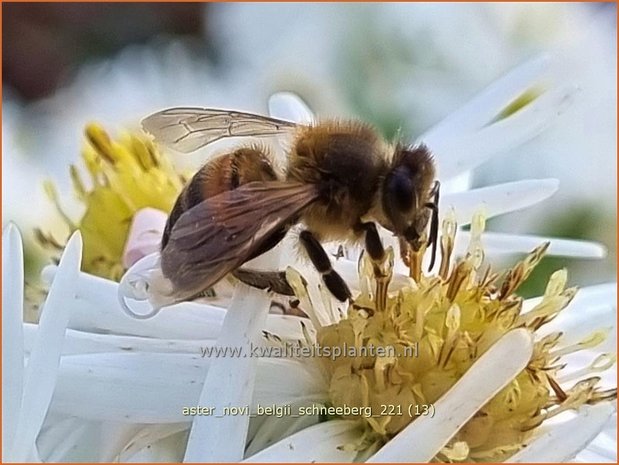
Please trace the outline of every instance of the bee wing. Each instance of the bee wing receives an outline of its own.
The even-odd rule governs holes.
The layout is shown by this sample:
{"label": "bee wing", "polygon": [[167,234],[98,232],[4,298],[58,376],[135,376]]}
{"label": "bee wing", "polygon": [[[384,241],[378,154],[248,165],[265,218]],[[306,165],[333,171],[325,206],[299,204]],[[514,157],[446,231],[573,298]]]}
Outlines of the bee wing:
{"label": "bee wing", "polygon": [[163,273],[173,284],[175,294],[182,298],[188,298],[212,286],[227,274],[247,261],[273,233],[291,223],[299,212],[318,197],[315,187],[307,184],[284,182],[252,182],[207,199],[182,214],[172,229],[169,240],[161,254],[161,266]]}
{"label": "bee wing", "polygon": [[250,113],[210,108],[175,107],[163,110],[153,114],[142,120],[143,129],[152,134],[161,143],[173,149],[184,153],[188,153],[224,138],[254,136],[259,137],[276,135],[293,131],[296,126],[293,122]]}

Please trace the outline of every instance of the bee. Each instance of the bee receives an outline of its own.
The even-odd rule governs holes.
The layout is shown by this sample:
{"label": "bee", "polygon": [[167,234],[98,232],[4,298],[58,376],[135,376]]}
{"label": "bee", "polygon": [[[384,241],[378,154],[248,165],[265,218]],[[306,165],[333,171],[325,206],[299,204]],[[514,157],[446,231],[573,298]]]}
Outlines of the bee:
{"label": "bee", "polygon": [[408,248],[417,251],[424,245],[432,246],[431,269],[435,261],[438,225],[439,182],[435,180],[435,167],[432,155],[424,145],[413,146],[388,142],[371,126],[358,121],[329,120],[310,124],[300,124],[251,113],[210,108],[179,108],[164,109],[145,118],[141,125],[159,142],[177,151],[188,153],[225,138],[289,136],[292,142],[287,154],[287,163],[283,175],[278,173],[267,150],[257,145],[241,146],[207,162],[191,179],[178,198],[170,214],[162,237],[160,261],[162,274],[171,282],[175,297],[181,300],[188,299],[208,289],[230,273],[247,284],[286,295],[293,294],[283,272],[267,272],[242,268],[243,264],[275,247],[293,226],[301,224],[300,245],[321,276],[326,287],[341,302],[351,299],[351,293],[346,283],[333,268],[329,257],[320,243],[327,241],[363,243],[370,258],[377,265],[384,261],[386,254],[375,224],[383,226],[399,238],[403,259]]}

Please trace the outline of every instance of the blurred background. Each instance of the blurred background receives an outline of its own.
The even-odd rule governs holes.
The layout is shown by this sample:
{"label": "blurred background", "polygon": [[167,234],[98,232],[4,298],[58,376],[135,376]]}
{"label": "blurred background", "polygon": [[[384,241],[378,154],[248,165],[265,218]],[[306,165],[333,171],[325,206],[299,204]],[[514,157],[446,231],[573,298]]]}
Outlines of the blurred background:
{"label": "blurred background", "polygon": [[[492,220],[488,229],[602,241],[609,251],[608,258],[598,261],[547,258],[523,293],[530,295],[542,291],[549,272],[564,265],[570,268],[571,282],[583,285],[616,279],[616,5],[612,3],[339,4],[95,3],[4,3],[3,10],[3,226],[9,221],[17,222],[27,242],[27,271],[33,278],[47,259],[32,238],[33,227],[62,228],[58,216],[43,193],[43,180],[53,179],[69,212],[78,215],[80,205],[73,200],[68,165],[78,163],[85,123],[97,121],[112,133],[139,128],[140,118],[163,107],[180,105],[224,107],[264,112],[269,94],[286,89],[300,94],[319,115],[355,116],[376,124],[388,138],[400,131],[413,139],[516,65],[545,52],[560,57],[566,78],[581,87],[574,108],[543,134],[528,143],[483,165],[473,173],[472,186],[530,178],[557,177],[561,182],[559,193],[536,207]],[[57,228],[55,235],[64,241],[63,231]]]}

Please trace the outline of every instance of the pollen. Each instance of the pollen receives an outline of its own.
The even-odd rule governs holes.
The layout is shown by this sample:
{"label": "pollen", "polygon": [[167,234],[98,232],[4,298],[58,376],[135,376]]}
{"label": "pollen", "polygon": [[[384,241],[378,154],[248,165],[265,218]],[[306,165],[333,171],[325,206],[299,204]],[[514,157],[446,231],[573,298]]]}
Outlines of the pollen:
{"label": "pollen", "polygon": [[[361,290],[337,323],[316,327],[316,343],[323,347],[340,347],[341,357],[320,357],[318,362],[328,381],[329,403],[336,407],[371,407],[372,416],[348,416],[363,425],[363,439],[353,446],[360,451],[378,449],[419,416],[429,414],[433,404],[453,386],[484,352],[510,330],[523,327],[535,334],[536,341],[533,355],[525,369],[479,411],[435,457],[435,461],[446,462],[460,461],[493,462],[502,461],[521,449],[544,421],[566,410],[616,398],[616,389],[604,390],[599,387],[600,378],[592,374],[611,367],[617,358],[612,354],[602,354],[576,378],[566,383],[560,376],[566,365],[561,359],[564,355],[600,345],[607,335],[598,331],[576,344],[564,345],[562,333],[537,334],[539,329],[558,315],[573,299],[577,289],[568,287],[566,270],[559,270],[550,277],[544,296],[532,310],[523,313],[523,299],[517,295],[518,289],[543,257],[549,244],[542,244],[508,270],[496,273],[485,263],[482,242],[485,219],[482,213],[473,217],[470,244],[465,256],[457,260],[453,256],[456,223],[451,214],[443,222],[440,244],[442,255],[439,273],[433,276],[421,271],[421,259],[412,259],[409,264],[420,268],[411,270],[409,283],[387,294],[385,305],[380,289],[386,288],[376,280],[369,256],[363,254],[359,265]],[[392,276],[393,260],[386,260],[380,277]],[[307,302],[306,287],[298,280],[291,284]],[[351,356],[350,346],[357,349]]]}
{"label": "pollen", "polygon": [[[45,191],[69,230],[69,235],[78,228],[81,232],[84,242],[82,270],[108,279],[119,280],[125,270],[121,259],[131,223],[136,212],[148,206],[169,213],[185,181],[174,169],[171,163],[147,137],[126,133],[114,141],[103,128],[96,124],[89,124],[85,130],[86,142],[82,152],[82,159],[87,176],[85,180],[78,167],[72,164],[69,172],[75,195],[83,207],[83,213],[79,219],[74,220],[64,211],[54,185],[50,181],[45,184]],[[39,229],[35,233],[39,243],[49,250],[58,253],[64,248],[61,242]]]}

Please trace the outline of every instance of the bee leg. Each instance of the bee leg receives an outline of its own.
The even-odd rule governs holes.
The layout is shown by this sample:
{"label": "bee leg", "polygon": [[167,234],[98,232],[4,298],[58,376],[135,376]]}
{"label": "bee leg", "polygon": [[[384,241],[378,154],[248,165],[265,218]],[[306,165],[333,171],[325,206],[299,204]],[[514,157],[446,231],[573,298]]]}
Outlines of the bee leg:
{"label": "bee leg", "polygon": [[232,272],[232,275],[240,281],[250,286],[260,289],[265,289],[269,291],[288,296],[294,296],[294,291],[293,290],[286,280],[285,272],[277,271],[262,271],[243,268],[239,268]]}
{"label": "bee leg", "polygon": [[360,224],[357,229],[365,232],[365,249],[369,256],[372,262],[376,285],[375,295],[376,301],[376,308],[378,312],[386,309],[388,285],[392,277],[392,264],[388,264],[388,256],[385,250],[377,230],[375,223],[369,222]]}
{"label": "bee leg", "polygon": [[324,283],[330,292],[339,300],[343,302],[351,298],[352,295],[346,283],[336,271],[332,267],[329,257],[320,243],[310,231],[305,230],[300,233],[300,240],[311,261],[321,275]]}
{"label": "bee leg", "polygon": [[293,299],[288,302],[289,306],[287,307],[289,308],[284,311],[284,314],[289,315],[297,316],[307,318],[309,318],[307,314],[299,307],[300,303],[301,302],[297,299]]}
{"label": "bee leg", "polygon": [[365,233],[365,248],[372,261],[378,263],[382,263],[385,259],[385,250],[377,230],[375,223],[371,222],[361,223],[356,229]]}

